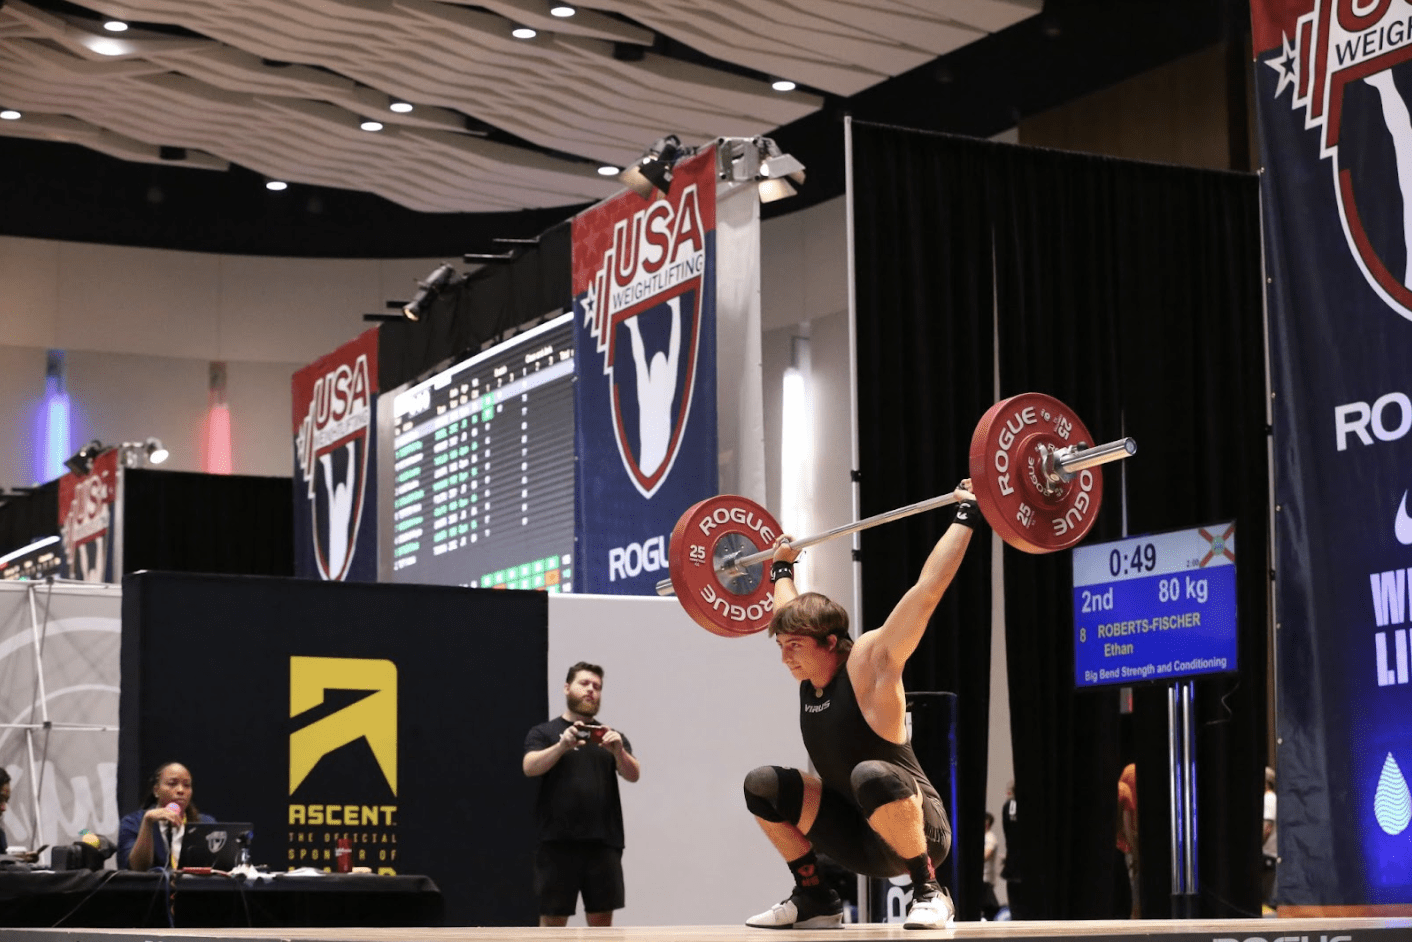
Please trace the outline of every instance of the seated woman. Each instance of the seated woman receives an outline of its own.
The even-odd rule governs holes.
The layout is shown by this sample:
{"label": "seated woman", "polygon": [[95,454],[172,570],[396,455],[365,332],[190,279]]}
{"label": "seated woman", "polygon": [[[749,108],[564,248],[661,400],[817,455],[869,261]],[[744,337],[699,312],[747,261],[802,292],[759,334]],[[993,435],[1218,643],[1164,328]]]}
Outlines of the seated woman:
{"label": "seated woman", "polygon": [[216,821],[212,816],[200,813],[192,800],[193,791],[191,774],[185,766],[176,762],[169,762],[159,767],[149,780],[147,796],[142,808],[125,816],[120,825],[117,865],[119,869],[145,870],[157,867],[175,866],[180,856],[182,841],[188,823]]}

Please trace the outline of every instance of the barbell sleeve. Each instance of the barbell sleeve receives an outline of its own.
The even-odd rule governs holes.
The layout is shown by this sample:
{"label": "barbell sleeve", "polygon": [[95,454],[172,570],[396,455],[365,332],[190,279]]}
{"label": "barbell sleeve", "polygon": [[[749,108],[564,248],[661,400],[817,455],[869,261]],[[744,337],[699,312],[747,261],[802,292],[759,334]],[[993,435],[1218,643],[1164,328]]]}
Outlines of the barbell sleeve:
{"label": "barbell sleeve", "polygon": [[1056,463],[1067,476],[1103,464],[1129,457],[1136,453],[1137,445],[1133,438],[1128,437],[1092,447],[1078,449],[1070,454],[1057,456]]}

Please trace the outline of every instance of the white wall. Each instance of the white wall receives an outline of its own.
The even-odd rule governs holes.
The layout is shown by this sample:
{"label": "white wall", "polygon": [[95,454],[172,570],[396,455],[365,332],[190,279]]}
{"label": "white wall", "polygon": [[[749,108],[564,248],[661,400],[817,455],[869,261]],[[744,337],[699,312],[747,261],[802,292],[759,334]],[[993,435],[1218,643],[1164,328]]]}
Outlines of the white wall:
{"label": "white wall", "polygon": [[[627,735],[643,768],[639,783],[620,783],[627,843],[624,855],[626,907],[615,916],[615,925],[735,925],[786,895],[791,884],[787,870],[744,806],[742,783],[747,772],[760,765],[805,766],[807,762],[798,727],[798,687],[780,662],[775,642],[762,633],[742,638],[719,637],[694,624],[673,599],[550,595],[549,600],[549,656],[546,718],[564,712],[564,672],[580,659],[602,665],[605,671],[601,721]],[[585,925],[581,910],[569,924]]]}
{"label": "white wall", "polygon": [[73,418],[73,448],[94,437],[110,443],[158,435],[173,452],[168,468],[199,471],[204,418],[208,405],[207,363],[226,360],[235,473],[288,476],[291,470],[289,379],[294,371],[366,329],[360,314],[383,310],[386,299],[410,296],[414,282],[441,262],[436,259],[373,260],[305,259],[235,256],[0,237],[0,485],[35,483],[36,413],[43,399],[46,349],[66,349]]}

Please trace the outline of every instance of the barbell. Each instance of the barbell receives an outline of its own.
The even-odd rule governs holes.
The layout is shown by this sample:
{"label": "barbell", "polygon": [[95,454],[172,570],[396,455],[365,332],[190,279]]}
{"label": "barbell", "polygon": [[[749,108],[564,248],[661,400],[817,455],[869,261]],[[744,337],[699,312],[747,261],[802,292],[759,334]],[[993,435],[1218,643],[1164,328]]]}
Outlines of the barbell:
{"label": "barbell", "polygon": [[[969,473],[979,509],[996,533],[1010,545],[1029,553],[1049,553],[1069,548],[1081,541],[1095,522],[1102,496],[1102,478],[1092,470],[1103,464],[1126,458],[1137,452],[1134,439],[1125,438],[1094,446],[1086,427],[1072,410],[1055,398],[1039,393],[1025,393],[997,402],[983,415],[970,440]],[[772,584],[766,579],[763,564],[772,558],[782,528],[769,512],[754,501],[735,495],[718,495],[688,507],[674,527],[668,553],[669,578],[656,583],[659,595],[675,594],[691,618],[712,633],[732,638],[753,634],[767,627],[773,614]],[[955,494],[948,493],[795,540],[790,545],[802,548],[957,502]]]}

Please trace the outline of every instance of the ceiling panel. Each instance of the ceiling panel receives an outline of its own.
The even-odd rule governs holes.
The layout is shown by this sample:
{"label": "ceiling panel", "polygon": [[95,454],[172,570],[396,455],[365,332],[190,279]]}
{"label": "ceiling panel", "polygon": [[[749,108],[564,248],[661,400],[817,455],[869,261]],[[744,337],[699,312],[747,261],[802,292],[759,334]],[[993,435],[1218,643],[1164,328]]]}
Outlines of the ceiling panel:
{"label": "ceiling panel", "polygon": [[[670,132],[695,145],[718,136],[759,136],[818,111],[828,94],[849,96],[1039,12],[1040,0],[589,0],[567,19],[551,16],[547,0],[86,0],[80,6],[54,0],[10,0],[0,7],[0,106],[20,110],[22,119],[0,122],[0,135],[72,142],[130,161],[222,169],[233,164],[285,181],[376,193],[408,209],[433,212],[484,212],[572,205],[601,199],[619,190],[618,182],[597,172],[599,164],[630,164],[650,141]],[[106,16],[134,22],[126,33],[103,30]],[[771,78],[797,81],[805,90],[774,91]],[[510,31],[522,25],[539,31],[532,40],[515,39]],[[388,110],[395,98],[412,104],[410,114]],[[383,123],[381,132],[359,129],[368,117]]]}

